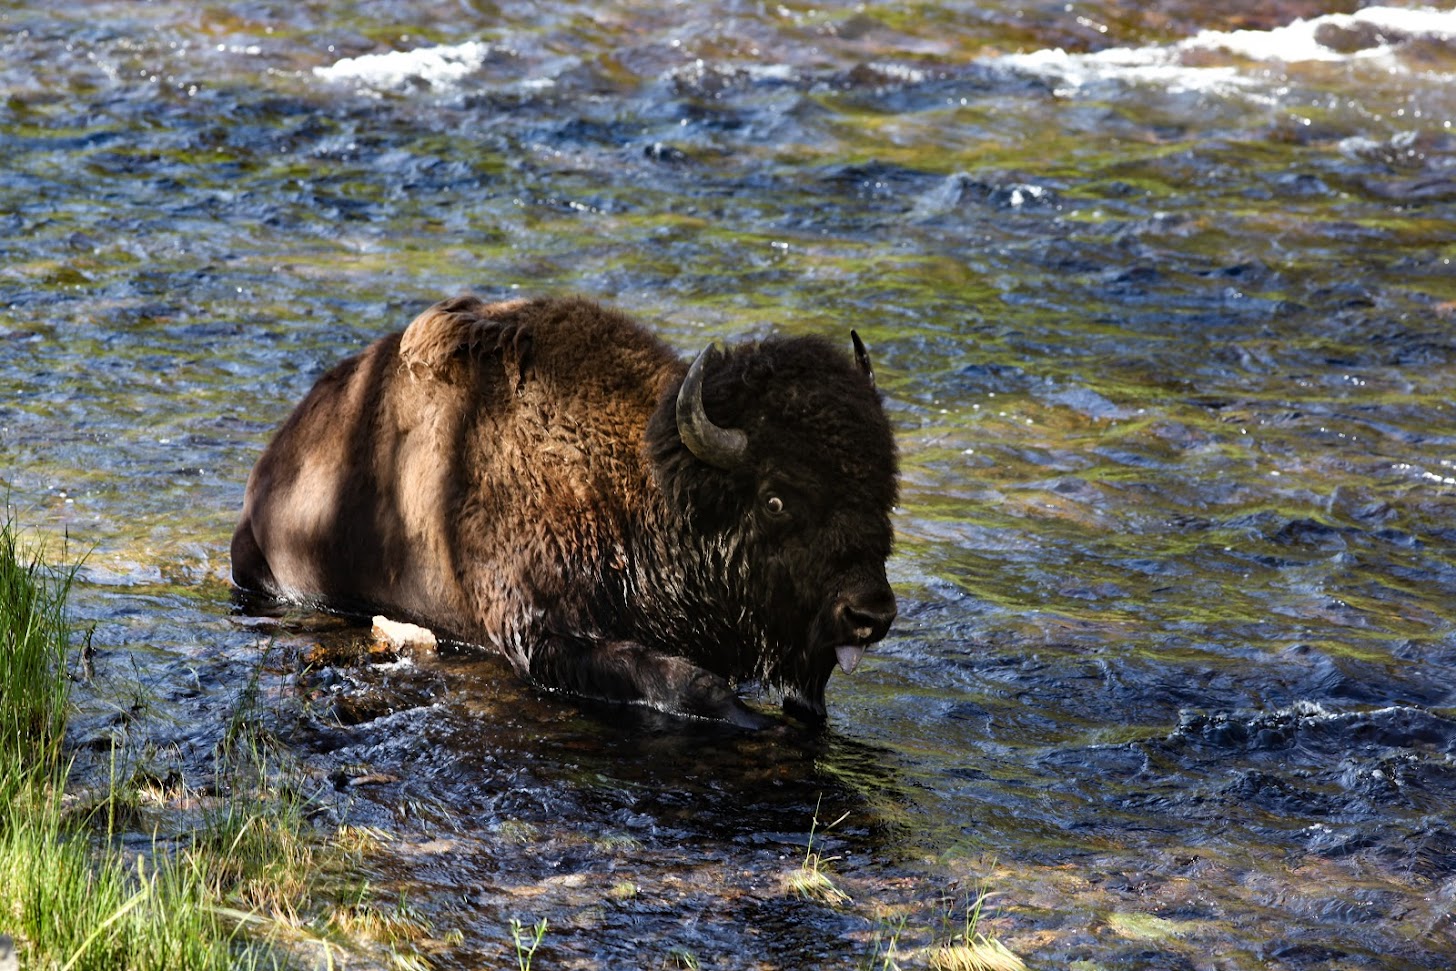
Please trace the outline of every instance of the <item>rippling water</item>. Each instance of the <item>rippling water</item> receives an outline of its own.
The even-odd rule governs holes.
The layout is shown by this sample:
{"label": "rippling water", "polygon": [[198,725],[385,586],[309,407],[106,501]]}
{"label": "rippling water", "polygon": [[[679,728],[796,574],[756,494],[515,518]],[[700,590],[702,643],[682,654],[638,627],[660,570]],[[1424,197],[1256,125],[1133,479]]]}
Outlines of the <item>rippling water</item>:
{"label": "rippling water", "polygon": [[[983,925],[1036,968],[1447,969],[1456,959],[1456,424],[1456,14],[1413,5],[1098,3],[503,5],[74,3],[0,6],[0,476],[22,516],[92,549],[75,607],[102,651],[84,732],[109,731],[121,692],[148,694],[152,750],[194,772],[261,654],[281,729],[345,818],[394,833],[368,873],[432,920],[436,967],[508,963],[508,921],[550,919],[538,967],[870,967],[877,935],[904,918],[903,965],[983,882],[995,892]],[[687,354],[710,339],[779,330],[866,336],[901,439],[905,479],[893,571],[903,619],[854,677],[832,680],[826,737],[743,737],[536,699],[489,659],[434,658],[297,673],[299,653],[358,635],[328,618],[253,619],[232,611],[226,547],[248,470],[269,433],[323,369],[446,294],[589,292],[649,320]],[[834,908],[794,898],[779,881],[802,858],[816,808],[839,826],[814,834],[852,902]]]}

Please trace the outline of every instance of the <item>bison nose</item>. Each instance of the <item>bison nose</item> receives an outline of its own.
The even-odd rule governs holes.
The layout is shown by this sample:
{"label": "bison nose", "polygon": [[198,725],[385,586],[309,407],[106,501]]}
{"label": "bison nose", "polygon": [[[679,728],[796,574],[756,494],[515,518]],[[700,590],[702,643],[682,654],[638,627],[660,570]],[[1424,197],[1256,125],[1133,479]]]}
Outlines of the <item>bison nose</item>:
{"label": "bison nose", "polygon": [[878,641],[884,638],[897,614],[897,608],[893,593],[887,588],[852,591],[842,596],[835,607],[842,629],[856,642],[866,644]]}

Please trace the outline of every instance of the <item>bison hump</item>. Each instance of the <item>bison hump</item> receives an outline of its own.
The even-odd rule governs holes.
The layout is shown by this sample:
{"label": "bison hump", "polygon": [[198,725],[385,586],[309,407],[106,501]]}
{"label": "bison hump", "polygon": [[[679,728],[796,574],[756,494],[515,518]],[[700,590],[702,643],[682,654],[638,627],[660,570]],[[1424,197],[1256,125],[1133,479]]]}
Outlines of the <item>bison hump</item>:
{"label": "bison hump", "polygon": [[453,358],[465,354],[477,354],[489,351],[507,351],[523,373],[529,336],[524,329],[513,326],[512,317],[529,302],[518,300],[487,303],[473,296],[461,296],[434,304],[414,319],[403,334],[399,351],[402,363],[413,374],[441,374]]}

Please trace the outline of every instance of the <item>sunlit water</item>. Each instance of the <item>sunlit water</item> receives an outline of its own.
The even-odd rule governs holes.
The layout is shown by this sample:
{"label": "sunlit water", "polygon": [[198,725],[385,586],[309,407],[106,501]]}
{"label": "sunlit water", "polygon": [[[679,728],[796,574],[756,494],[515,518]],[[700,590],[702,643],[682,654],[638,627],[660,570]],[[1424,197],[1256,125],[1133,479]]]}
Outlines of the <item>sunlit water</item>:
{"label": "sunlit water", "polygon": [[[122,725],[146,735],[155,762],[205,774],[208,750],[263,655],[268,709],[332,815],[393,834],[365,872],[433,923],[436,967],[513,966],[509,920],[550,921],[536,967],[865,968],[903,917],[899,960],[958,926],[966,893],[992,889],[982,925],[1035,967],[1098,969],[1449,969],[1456,957],[1456,273],[1456,15],[1427,8],[1289,4],[1102,3],[413,5],[6,4],[0,14],[0,476],[22,518],[91,551],[74,606],[100,651],[77,744],[96,745]],[[687,354],[711,340],[779,330],[866,336],[901,439],[905,480],[893,563],[902,620],[853,677],[833,679],[827,735],[738,735],[535,697],[492,660],[445,657],[297,672],[311,647],[359,636],[327,617],[268,620],[234,612],[226,551],[246,475],[267,436],[322,370],[444,295],[588,292],[648,320]],[[818,804],[815,842],[850,901],[833,907],[796,898],[780,880],[802,860]]]}

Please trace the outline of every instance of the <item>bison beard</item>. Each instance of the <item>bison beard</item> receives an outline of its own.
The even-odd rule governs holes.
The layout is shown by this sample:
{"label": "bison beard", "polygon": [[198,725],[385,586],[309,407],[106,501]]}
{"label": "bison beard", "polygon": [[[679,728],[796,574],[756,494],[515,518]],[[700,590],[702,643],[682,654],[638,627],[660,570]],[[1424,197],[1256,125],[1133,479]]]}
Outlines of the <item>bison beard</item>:
{"label": "bison beard", "polygon": [[819,338],[775,338],[700,355],[689,369],[657,338],[621,314],[578,299],[486,303],[464,296],[430,307],[402,333],[386,337],[324,375],[276,434],[250,476],[232,549],[233,579],[243,589],[347,612],[383,611],[501,651],[523,677],[544,688],[757,727],[769,723],[736,695],[740,681],[757,680],[782,688],[785,710],[812,721],[824,718],[824,686],[836,664],[851,672],[868,645],[884,638],[896,609],[885,575],[896,489],[896,451],[864,348],[855,334],[853,358]]}

